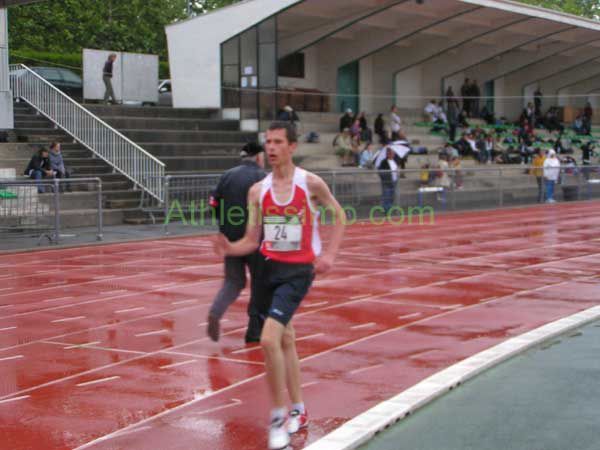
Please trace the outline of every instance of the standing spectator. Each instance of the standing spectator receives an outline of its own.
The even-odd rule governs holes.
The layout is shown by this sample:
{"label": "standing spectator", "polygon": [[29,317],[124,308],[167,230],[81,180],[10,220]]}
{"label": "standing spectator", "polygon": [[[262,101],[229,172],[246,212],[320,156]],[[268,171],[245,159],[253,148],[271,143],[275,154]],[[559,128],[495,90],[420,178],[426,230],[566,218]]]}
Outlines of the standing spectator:
{"label": "standing spectator", "polygon": [[590,102],[587,102],[583,113],[583,128],[584,134],[589,135],[591,134],[592,125],[593,111],[592,107]]}
{"label": "standing spectator", "polygon": [[[61,144],[57,142],[52,142],[50,146],[49,160],[51,169],[54,173],[56,178],[62,179],[66,179],[70,178],[70,172],[66,168],[64,162],[63,156],[61,152]],[[71,187],[70,183],[66,183],[66,190],[71,192]],[[62,191],[62,183],[60,187]]]}
{"label": "standing spectator", "polygon": [[379,140],[382,145],[387,141],[387,138],[385,128],[385,122],[383,118],[383,114],[380,113],[375,120],[374,124],[374,128],[375,134],[379,136]]}
{"label": "standing spectator", "polygon": [[448,116],[449,133],[448,131],[450,141],[453,142],[456,140],[456,133],[460,118],[459,119],[460,113],[457,102],[453,100],[448,100]]}
{"label": "standing spectator", "polygon": [[[243,239],[250,212],[247,201],[250,188],[265,177],[264,164],[265,160],[263,147],[255,143],[247,143],[241,151],[241,164],[224,173],[221,177],[216,188],[210,197],[210,205],[220,214],[228,219],[220,223],[219,230],[231,243]],[[265,303],[263,296],[258,294],[257,284],[262,276],[264,257],[257,251],[252,254],[240,257],[226,256],[224,264],[225,277],[221,288],[214,299],[209,311],[207,333],[214,342],[218,341],[220,334],[220,321],[227,310],[236,300],[246,284],[246,267],[249,271],[251,280],[251,293],[247,313],[249,318],[245,339],[246,343],[259,342],[264,322],[270,305]],[[231,212],[236,210],[240,212],[241,216],[236,213],[236,221],[229,219]]]}
{"label": "standing spectator", "polygon": [[382,204],[383,208],[386,213],[390,210],[394,202],[395,192],[398,180],[398,158],[392,149],[388,148],[386,150],[386,159],[383,160],[377,168],[378,169],[382,187]]}
{"label": "standing spectator", "polygon": [[116,54],[110,54],[104,66],[103,71],[103,80],[105,87],[104,101],[107,105],[110,99],[108,98],[112,99],[112,103],[115,104],[117,103],[112,85],[113,71],[114,62],[118,59]]}
{"label": "standing spectator", "polygon": [[544,162],[543,169],[543,173],[545,181],[546,195],[546,203],[555,203],[554,194],[555,186],[559,178],[560,174],[560,162],[558,159],[554,150],[549,150],[547,157]]}
{"label": "standing spectator", "polygon": [[451,185],[451,181],[449,175],[449,166],[448,162],[449,156],[441,152],[439,155],[439,185],[445,189],[445,191],[449,189]]}
{"label": "standing spectator", "polygon": [[459,101],[454,94],[452,86],[449,86],[446,92],[446,98],[447,110],[449,110],[450,106],[450,104],[455,104],[456,108],[460,110],[460,106]]}
{"label": "standing spectator", "polygon": [[539,87],[538,85],[538,87],[534,93],[534,108],[536,120],[536,125],[540,120],[542,116],[542,101],[543,95]]}
{"label": "standing spectator", "polygon": [[479,117],[480,111],[480,103],[481,91],[479,86],[477,80],[473,79],[471,87],[471,97],[472,95],[471,111],[472,117]]}
{"label": "standing spectator", "polygon": [[298,133],[298,123],[300,120],[296,112],[290,105],[286,105],[280,113],[278,114],[277,119],[278,121],[290,123]]}
{"label": "standing spectator", "polygon": [[48,150],[45,148],[40,148],[37,153],[33,155],[27,167],[24,172],[24,174],[32,179],[36,180],[38,191],[41,194],[45,192],[45,188],[40,181],[44,178],[53,178],[55,174],[51,169]]}
{"label": "standing spectator", "polygon": [[354,117],[352,109],[347,109],[342,117],[340,118],[339,131],[341,134],[346,128],[350,129],[351,128],[354,121]]}
{"label": "standing spectator", "polygon": [[545,157],[542,151],[538,147],[535,154],[532,165],[533,167],[531,171],[532,175],[536,178],[538,189],[538,203],[542,203],[544,199],[543,195],[544,191],[543,174],[544,176],[544,165]]}
{"label": "standing spectator", "polygon": [[585,180],[589,180],[590,176],[590,169],[589,167],[592,163],[592,158],[594,155],[594,146],[592,142],[587,142],[581,147],[582,153],[582,163],[583,169],[582,169]]}
{"label": "standing spectator", "polygon": [[399,134],[401,130],[401,125],[402,123],[398,113],[398,109],[396,105],[391,107],[390,117],[391,141],[395,141],[399,139]]}
{"label": "standing spectator", "polygon": [[463,110],[467,118],[470,117],[471,107],[471,99],[469,98],[471,95],[471,86],[470,79],[466,78],[461,88],[461,95],[463,102]]}

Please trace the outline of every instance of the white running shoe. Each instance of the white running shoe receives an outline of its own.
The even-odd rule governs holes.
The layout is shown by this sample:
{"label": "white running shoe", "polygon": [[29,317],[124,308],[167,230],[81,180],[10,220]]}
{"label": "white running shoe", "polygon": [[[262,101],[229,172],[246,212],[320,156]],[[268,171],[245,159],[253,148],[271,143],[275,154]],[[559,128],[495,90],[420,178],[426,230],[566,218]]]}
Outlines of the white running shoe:
{"label": "white running shoe", "polygon": [[303,413],[301,413],[297,410],[292,410],[289,415],[287,425],[287,430],[289,434],[293,434],[304,428],[308,427],[308,417],[306,411]]}
{"label": "white running shoe", "polygon": [[271,424],[269,432],[269,439],[268,446],[269,450],[281,450],[285,449],[289,446],[290,442],[290,437],[287,430],[285,426],[285,418],[279,419],[274,419]]}

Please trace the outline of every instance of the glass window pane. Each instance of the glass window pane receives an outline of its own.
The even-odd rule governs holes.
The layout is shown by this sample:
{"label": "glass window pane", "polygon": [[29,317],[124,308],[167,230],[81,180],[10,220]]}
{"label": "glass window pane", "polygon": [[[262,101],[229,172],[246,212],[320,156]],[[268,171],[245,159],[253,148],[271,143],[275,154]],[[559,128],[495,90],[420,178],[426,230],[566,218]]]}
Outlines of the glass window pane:
{"label": "glass window pane", "polygon": [[276,48],[275,44],[261,44],[259,49],[260,51],[259,72],[260,70],[259,78],[260,88],[275,88],[277,85],[277,63]]}
{"label": "glass window pane", "polygon": [[276,40],[276,22],[275,18],[271,18],[260,24],[258,28],[259,32],[259,43],[274,43]]}
{"label": "glass window pane", "polygon": [[[256,38],[257,40],[257,33],[256,28],[252,28],[241,35],[241,69],[242,73],[246,75],[257,75],[257,66],[258,52]],[[246,71],[250,72],[252,73],[247,73]]]}
{"label": "glass window pane", "polygon": [[222,54],[223,64],[227,65],[232,64],[239,64],[239,38],[235,37],[226,42],[222,46]]}

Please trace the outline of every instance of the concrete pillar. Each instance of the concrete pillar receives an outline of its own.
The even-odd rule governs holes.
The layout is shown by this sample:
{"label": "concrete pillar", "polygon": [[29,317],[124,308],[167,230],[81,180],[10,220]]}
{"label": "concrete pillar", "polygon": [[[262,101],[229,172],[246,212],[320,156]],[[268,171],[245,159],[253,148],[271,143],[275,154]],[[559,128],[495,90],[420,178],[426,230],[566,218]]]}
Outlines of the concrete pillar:
{"label": "concrete pillar", "polygon": [[9,74],[8,44],[7,13],[7,8],[0,8],[0,130],[14,129],[14,121],[12,95],[10,91]]}

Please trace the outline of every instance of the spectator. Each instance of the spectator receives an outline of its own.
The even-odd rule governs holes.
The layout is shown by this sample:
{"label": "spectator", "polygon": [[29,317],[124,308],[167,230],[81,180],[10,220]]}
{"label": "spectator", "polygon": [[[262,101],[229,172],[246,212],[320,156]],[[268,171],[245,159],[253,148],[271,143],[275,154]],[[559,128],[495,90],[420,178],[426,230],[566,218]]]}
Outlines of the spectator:
{"label": "spectator", "polygon": [[295,130],[298,131],[298,124],[300,120],[297,114],[291,106],[286,105],[280,113],[278,114],[277,119],[278,121],[291,123]]}
{"label": "spectator", "polygon": [[448,119],[445,113],[441,104],[442,102],[437,103],[435,100],[431,100],[429,104],[425,107],[424,111],[429,121],[437,125],[444,125],[444,126],[448,123]]}
{"label": "spectator", "polygon": [[480,111],[480,103],[481,91],[479,86],[477,80],[473,80],[472,82],[470,91],[472,99],[471,104],[471,117],[479,117]]}
{"label": "spectator", "polygon": [[[61,144],[57,142],[52,142],[50,146],[49,160],[51,169],[54,173],[56,178],[61,179],[67,179],[71,177],[70,171],[67,170],[65,166],[63,156],[61,152]],[[66,190],[71,192],[71,187],[70,183],[66,183]],[[63,187],[61,183],[60,187],[62,192]]]}
{"label": "spectator", "polygon": [[539,87],[535,90],[534,97],[534,109],[537,122],[541,119],[542,115],[541,111],[542,109],[542,101],[543,95]]}
{"label": "spectator", "polygon": [[449,132],[448,130],[449,140],[453,143],[456,139],[456,131],[459,124],[460,117],[460,112],[456,101],[452,100],[448,100],[448,118]]}
{"label": "spectator", "polygon": [[488,109],[487,105],[482,108],[481,113],[481,118],[489,125],[495,125],[496,123],[496,119],[494,114]]}
{"label": "spectator", "polygon": [[583,113],[583,128],[584,133],[582,134],[590,135],[591,133],[592,126],[593,110],[591,105],[590,102],[587,102]]}
{"label": "spectator", "polygon": [[466,78],[461,88],[461,95],[463,102],[463,110],[467,118],[470,117],[471,109],[471,99],[469,98],[471,95],[471,86],[470,79]]}
{"label": "spectator", "polygon": [[440,152],[439,157],[439,185],[445,189],[445,191],[449,189],[451,185],[451,181],[449,175],[449,166],[448,162],[449,156]]}
{"label": "spectator", "polygon": [[452,86],[449,86],[446,92],[446,96],[447,110],[449,110],[450,106],[450,104],[454,104],[458,110],[460,110],[460,106],[459,101],[454,94]]}
{"label": "spectator", "polygon": [[350,129],[351,128],[354,121],[354,117],[352,109],[347,109],[344,114],[340,119],[339,130],[341,134],[346,128]]}
{"label": "spectator", "polygon": [[361,130],[360,121],[357,117],[357,119],[355,119],[350,129],[350,133],[354,142],[358,145],[360,144],[361,140]]}
{"label": "spectator", "polygon": [[386,159],[383,160],[377,168],[378,169],[382,187],[382,204],[383,208],[386,213],[390,210],[394,202],[395,192],[398,180],[398,157],[391,148],[386,148]]}
{"label": "spectator", "polygon": [[401,125],[402,123],[398,113],[398,109],[395,105],[391,107],[390,116],[391,141],[395,141],[399,139],[399,134],[401,130]]}
{"label": "spectator", "polygon": [[385,128],[385,123],[383,118],[383,114],[379,113],[374,123],[374,130],[376,135],[379,136],[380,144],[384,145],[387,140],[387,138]]}
{"label": "spectator", "polygon": [[544,165],[545,157],[540,148],[536,149],[535,156],[533,160],[533,167],[530,173],[536,178],[538,189],[538,203],[542,203],[544,199],[543,195],[544,191],[543,174],[544,176]]}
{"label": "spectator", "polygon": [[583,120],[583,117],[580,113],[575,119],[572,126],[573,131],[577,134],[580,135],[586,134],[585,132]]}
{"label": "spectator", "polygon": [[436,115],[437,105],[435,100],[430,100],[430,102],[425,106],[424,110],[425,116],[427,121],[432,123],[436,122],[437,118]]}
{"label": "spectator", "polygon": [[558,131],[562,133],[564,129],[558,117],[558,113],[556,107],[551,107],[547,112],[544,121],[544,125],[549,132]]}
{"label": "spectator", "polygon": [[555,203],[554,194],[555,186],[559,178],[560,174],[560,162],[558,159],[554,150],[549,150],[543,166],[543,173],[545,181],[546,197],[546,203]]}
{"label": "spectator", "polygon": [[373,160],[376,154],[376,150],[374,145],[372,143],[368,143],[365,147],[360,153],[359,160],[359,168],[370,168],[373,162]]}
{"label": "spectator", "polygon": [[45,148],[40,148],[37,153],[33,155],[27,167],[24,172],[24,174],[32,179],[36,180],[37,187],[40,194],[45,192],[45,187],[40,181],[45,178],[53,178],[55,174],[51,169],[48,150]]}
{"label": "spectator", "polygon": [[105,87],[104,101],[107,105],[109,102],[109,98],[112,99],[112,103],[115,104],[117,103],[112,85],[113,71],[114,62],[118,59],[116,54],[110,54],[104,66],[103,71],[103,80]]}
{"label": "spectator", "polygon": [[351,166],[355,160],[354,156],[357,151],[357,147],[351,136],[349,128],[345,128],[334,140],[333,143],[334,149],[336,154],[342,158],[342,166]]}
{"label": "spectator", "polygon": [[590,168],[585,166],[590,166],[592,163],[592,158],[594,155],[594,144],[590,141],[581,147],[582,153],[582,158],[583,174],[585,179],[589,181],[590,175]]}
{"label": "spectator", "polygon": [[457,156],[452,158],[450,162],[450,166],[453,171],[454,175],[454,183],[457,190],[462,190],[463,188],[462,166],[460,157]]}
{"label": "spectator", "polygon": [[494,142],[493,136],[490,134],[486,134],[484,138],[483,152],[485,156],[485,160],[487,164],[491,164],[495,155],[495,151]]}

